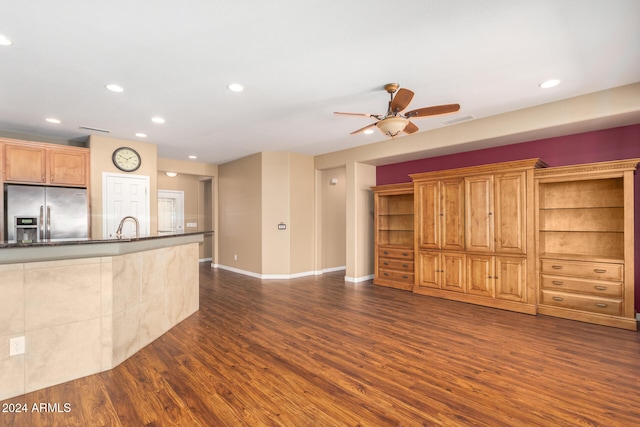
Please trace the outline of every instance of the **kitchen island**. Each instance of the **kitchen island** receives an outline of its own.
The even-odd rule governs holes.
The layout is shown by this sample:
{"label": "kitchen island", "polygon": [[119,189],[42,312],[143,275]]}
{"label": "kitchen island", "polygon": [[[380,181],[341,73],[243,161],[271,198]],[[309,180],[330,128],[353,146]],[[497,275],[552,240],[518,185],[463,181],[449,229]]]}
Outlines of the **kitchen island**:
{"label": "kitchen island", "polygon": [[[199,309],[199,281],[198,266],[199,244],[208,232],[102,240],[82,240],[24,243],[0,242],[0,373],[0,400],[16,396],[81,377],[112,369]],[[25,354],[9,356],[10,339],[25,336]]]}

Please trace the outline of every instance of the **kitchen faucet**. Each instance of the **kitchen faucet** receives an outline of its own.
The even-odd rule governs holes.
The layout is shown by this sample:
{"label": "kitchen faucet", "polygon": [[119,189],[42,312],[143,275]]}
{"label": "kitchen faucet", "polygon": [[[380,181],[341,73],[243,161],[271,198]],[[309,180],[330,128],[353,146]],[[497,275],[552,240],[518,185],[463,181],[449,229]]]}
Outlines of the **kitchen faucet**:
{"label": "kitchen faucet", "polygon": [[115,234],[118,239],[122,238],[122,229],[125,222],[129,219],[133,220],[135,224],[136,238],[139,238],[139,223],[138,219],[133,216],[127,216],[123,217],[117,229]]}

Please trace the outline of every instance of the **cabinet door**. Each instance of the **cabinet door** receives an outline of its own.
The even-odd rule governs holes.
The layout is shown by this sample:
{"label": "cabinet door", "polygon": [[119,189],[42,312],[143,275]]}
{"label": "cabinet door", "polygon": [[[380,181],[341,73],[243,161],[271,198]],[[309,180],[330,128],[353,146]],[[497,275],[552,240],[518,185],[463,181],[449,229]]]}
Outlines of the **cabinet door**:
{"label": "cabinet door", "polygon": [[526,302],[526,258],[522,257],[506,257],[496,256],[495,261],[496,267],[495,280],[496,298],[501,299],[522,302]]}
{"label": "cabinet door", "polygon": [[440,252],[422,251],[419,254],[418,262],[419,268],[419,275],[417,283],[418,287],[437,288],[437,289],[441,288],[440,283],[441,274],[440,257]]}
{"label": "cabinet door", "polygon": [[87,165],[88,157],[85,152],[79,152],[63,150],[50,150],[49,156],[50,166],[50,184],[86,187],[87,181]]}
{"label": "cabinet door", "polygon": [[419,220],[417,233],[418,246],[421,248],[440,249],[440,193],[438,180],[431,182],[423,182],[418,184],[415,197],[416,205],[415,211]]}
{"label": "cabinet door", "polygon": [[464,183],[463,179],[455,179],[453,180],[443,180],[440,185],[441,201],[441,215],[442,249],[451,250],[464,250]]}
{"label": "cabinet door", "polygon": [[465,292],[465,255],[461,253],[441,253],[442,289],[459,292]]}
{"label": "cabinet door", "polygon": [[469,178],[465,178],[465,186],[466,216],[465,214],[466,246],[467,250],[487,252],[493,252],[494,248],[494,236],[493,229],[494,225],[493,212],[493,175],[484,175]]}
{"label": "cabinet door", "polygon": [[506,174],[495,175],[495,252],[516,253],[526,254],[526,219],[525,215],[526,209],[526,185],[525,172]]}
{"label": "cabinet door", "polygon": [[4,159],[5,181],[17,182],[46,183],[46,150],[43,148],[36,147],[5,144]]}
{"label": "cabinet door", "polygon": [[467,293],[477,295],[493,297],[494,295],[494,260],[492,256],[486,255],[467,255]]}

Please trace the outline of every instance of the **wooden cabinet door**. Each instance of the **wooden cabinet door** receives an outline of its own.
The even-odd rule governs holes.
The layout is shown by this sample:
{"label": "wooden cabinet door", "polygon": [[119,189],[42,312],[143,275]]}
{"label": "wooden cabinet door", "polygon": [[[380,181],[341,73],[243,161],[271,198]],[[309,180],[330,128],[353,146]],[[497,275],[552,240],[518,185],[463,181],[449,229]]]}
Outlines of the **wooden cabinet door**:
{"label": "wooden cabinet door", "polygon": [[526,253],[526,179],[525,172],[515,173],[500,174],[495,176],[495,248],[496,252],[510,253],[518,253],[522,254]]}
{"label": "wooden cabinet door", "polygon": [[477,295],[492,297],[494,296],[494,256],[483,255],[467,254],[467,293]]}
{"label": "wooden cabinet door", "polygon": [[441,281],[442,289],[459,292],[465,292],[465,254],[461,253],[441,253],[441,270],[442,277]]}
{"label": "wooden cabinet door", "polygon": [[441,233],[442,237],[441,248],[447,250],[464,250],[464,240],[464,180],[463,179],[442,180],[440,184],[441,206]]}
{"label": "wooden cabinet door", "polygon": [[440,253],[433,251],[420,251],[418,258],[418,272],[417,287],[423,287],[440,289],[441,275]]}
{"label": "wooden cabinet door", "polygon": [[50,168],[50,184],[87,187],[87,168],[88,158],[87,153],[64,150],[51,150],[49,154]]}
{"label": "wooden cabinet door", "polygon": [[482,175],[473,177],[465,178],[465,196],[466,207],[465,224],[466,248],[471,251],[494,252],[494,235],[493,230],[494,226],[493,209],[493,175]]}
{"label": "wooden cabinet door", "polygon": [[418,220],[417,235],[418,245],[420,248],[435,249],[440,249],[440,200],[439,181],[433,181],[431,182],[423,182],[418,184],[416,189],[415,200],[416,205],[415,210]]}
{"label": "wooden cabinet door", "polygon": [[522,257],[508,257],[496,256],[495,261],[495,284],[496,298],[506,300],[521,302],[526,302],[526,258]]}
{"label": "wooden cabinet door", "polygon": [[5,181],[14,182],[41,183],[46,183],[46,152],[45,148],[6,144],[4,146],[4,177]]}

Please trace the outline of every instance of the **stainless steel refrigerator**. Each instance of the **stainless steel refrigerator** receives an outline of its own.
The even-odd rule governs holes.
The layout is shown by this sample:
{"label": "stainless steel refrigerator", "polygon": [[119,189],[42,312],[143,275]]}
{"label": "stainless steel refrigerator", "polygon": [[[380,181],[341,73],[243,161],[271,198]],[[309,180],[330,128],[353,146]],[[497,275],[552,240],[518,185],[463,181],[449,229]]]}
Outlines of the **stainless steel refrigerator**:
{"label": "stainless steel refrigerator", "polygon": [[5,219],[7,240],[23,242],[69,239],[82,239],[88,237],[88,205],[86,189],[78,188],[32,186],[24,185],[5,185],[5,191],[6,215]]}

